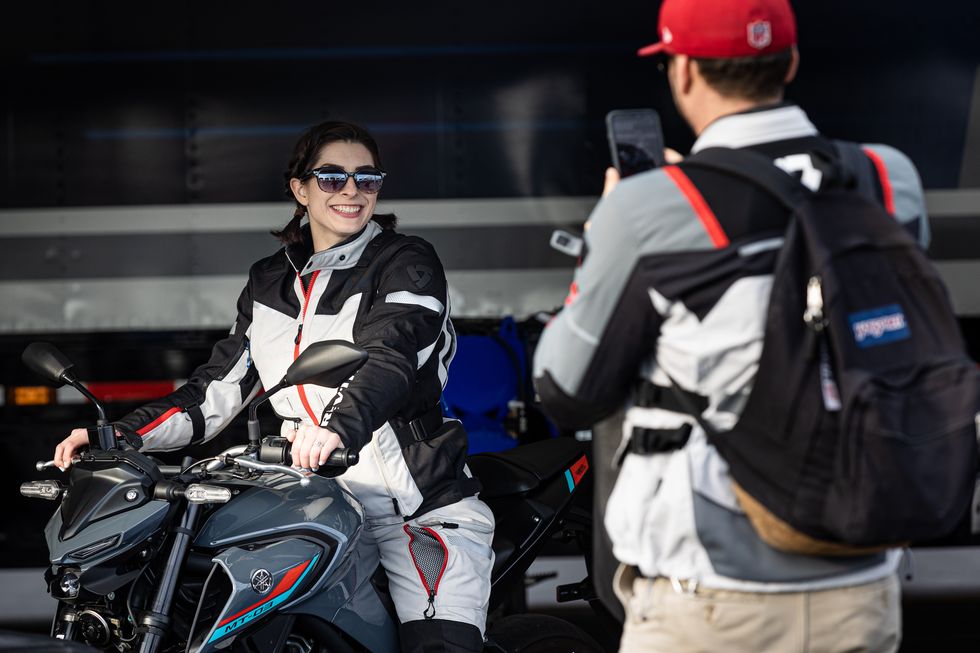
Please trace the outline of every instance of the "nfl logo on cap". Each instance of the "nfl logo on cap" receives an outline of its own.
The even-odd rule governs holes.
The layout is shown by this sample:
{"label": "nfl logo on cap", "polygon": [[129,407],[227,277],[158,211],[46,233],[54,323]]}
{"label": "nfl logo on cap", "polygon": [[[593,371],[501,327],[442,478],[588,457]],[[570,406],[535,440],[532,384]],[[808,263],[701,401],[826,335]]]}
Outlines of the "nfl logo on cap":
{"label": "nfl logo on cap", "polygon": [[771,44],[772,40],[772,32],[771,25],[768,21],[762,20],[758,20],[752,22],[747,25],[747,36],[749,45],[760,50],[765,48]]}

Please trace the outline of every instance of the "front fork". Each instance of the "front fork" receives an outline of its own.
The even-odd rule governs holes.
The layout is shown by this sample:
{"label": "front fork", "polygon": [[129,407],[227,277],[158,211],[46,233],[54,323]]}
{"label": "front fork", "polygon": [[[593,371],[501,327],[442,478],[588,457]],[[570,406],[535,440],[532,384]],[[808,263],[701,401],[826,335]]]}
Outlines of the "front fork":
{"label": "front fork", "polygon": [[[75,632],[77,616],[73,608],[68,606],[57,609],[51,627],[50,637],[57,639],[68,641],[73,641]],[[64,623],[63,632],[57,633],[57,627],[59,622]]]}
{"label": "front fork", "polygon": [[140,615],[139,625],[145,632],[139,651],[143,653],[156,653],[168,629],[170,622],[170,610],[177,583],[195,527],[200,505],[188,503],[179,528],[177,529],[173,544],[165,566],[161,574],[159,587],[150,607]]}

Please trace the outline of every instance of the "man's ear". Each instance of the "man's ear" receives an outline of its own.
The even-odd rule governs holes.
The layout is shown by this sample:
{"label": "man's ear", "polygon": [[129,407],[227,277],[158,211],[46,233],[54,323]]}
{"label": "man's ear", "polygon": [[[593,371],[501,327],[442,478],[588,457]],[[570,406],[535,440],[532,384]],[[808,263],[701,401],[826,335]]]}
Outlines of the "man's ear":
{"label": "man's ear", "polygon": [[299,179],[294,177],[289,182],[290,189],[297,202],[304,206],[308,206],[309,200],[307,192],[306,184]]}
{"label": "man's ear", "polygon": [[799,67],[800,58],[797,46],[793,45],[791,49],[791,62],[784,81],[785,84],[792,82],[796,75]]}
{"label": "man's ear", "polygon": [[690,93],[694,75],[696,74],[693,68],[697,63],[687,55],[679,54],[674,56],[674,59],[672,67],[675,75],[674,82],[674,87],[676,91],[684,95]]}

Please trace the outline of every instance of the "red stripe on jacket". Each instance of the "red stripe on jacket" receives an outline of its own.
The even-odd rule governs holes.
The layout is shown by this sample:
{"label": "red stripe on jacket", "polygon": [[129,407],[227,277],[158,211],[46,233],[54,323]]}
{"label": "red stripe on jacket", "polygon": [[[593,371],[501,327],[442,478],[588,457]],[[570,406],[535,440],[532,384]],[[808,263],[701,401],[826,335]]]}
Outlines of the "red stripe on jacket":
{"label": "red stripe on jacket", "polygon": [[864,153],[873,163],[877,173],[882,190],[884,206],[890,215],[895,216],[895,209],[893,189],[889,178],[887,169],[883,161],[879,155],[869,148],[863,148]]}
{"label": "red stripe on jacket", "polygon": [[148,424],[137,430],[137,433],[142,436],[160,425],[174,415],[182,410],[178,407],[173,407]]}
{"label": "red stripe on jacket", "polygon": [[710,207],[701,194],[688,177],[676,166],[665,166],[663,170],[684,195],[702,223],[716,249],[726,247],[731,243]]}

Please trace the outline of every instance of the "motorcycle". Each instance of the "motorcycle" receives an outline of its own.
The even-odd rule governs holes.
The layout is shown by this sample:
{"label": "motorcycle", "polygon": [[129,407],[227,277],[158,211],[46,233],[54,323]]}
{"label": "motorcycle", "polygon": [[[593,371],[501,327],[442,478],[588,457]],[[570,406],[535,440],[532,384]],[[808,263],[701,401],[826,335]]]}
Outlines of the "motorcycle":
{"label": "motorcycle", "polygon": [[[248,443],[196,462],[187,457],[180,466],[164,465],[138,451],[138,442],[117,435],[102,406],[75,377],[71,361],[48,343],[32,343],[21,357],[30,368],[52,383],[71,385],[93,402],[98,413],[97,426],[89,430],[89,446],[71,464],[67,485],[57,480],[31,481],[20,486],[22,495],[62,502],[44,529],[51,562],[44,576],[50,593],[58,602],[50,634],[56,639],[84,643],[104,651],[154,653],[231,651],[236,652],[399,651],[397,621],[375,545],[360,539],[365,516],[359,502],[332,478],[359,460],[356,452],[336,449],[318,474],[290,467],[288,442],[282,437],[261,437],[257,407],[280,389],[303,383],[339,388],[367,360],[367,352],[345,341],[314,342],[292,363],[281,382],[248,405]],[[521,614],[526,570],[547,543],[556,539],[577,543],[589,561],[591,521],[588,513],[589,461],[583,445],[571,439],[549,439],[500,453],[471,455],[468,466],[484,487],[480,495],[496,516],[489,619],[485,643],[487,651],[602,651],[594,640],[572,624],[546,615]],[[588,579],[558,588],[559,600],[596,600]],[[37,463],[38,471],[55,466],[50,461]]]}

